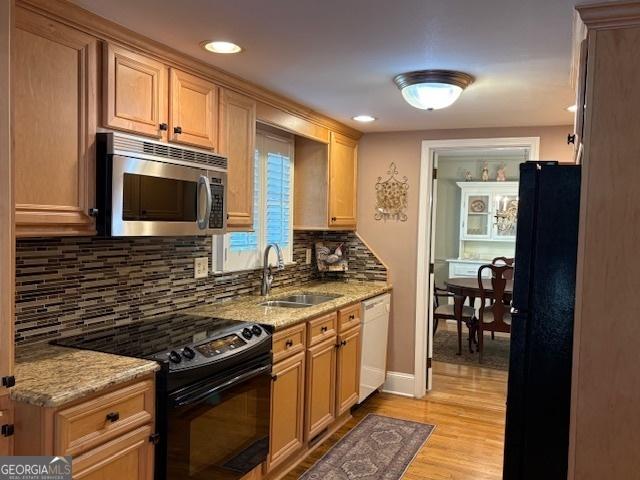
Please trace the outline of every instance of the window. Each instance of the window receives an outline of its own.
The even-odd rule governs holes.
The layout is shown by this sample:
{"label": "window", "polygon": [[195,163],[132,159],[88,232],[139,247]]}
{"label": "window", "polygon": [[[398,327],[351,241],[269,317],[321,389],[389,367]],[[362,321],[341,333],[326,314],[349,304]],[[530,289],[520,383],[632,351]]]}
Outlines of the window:
{"label": "window", "polygon": [[[293,139],[258,131],[256,138],[256,147],[254,167],[254,232],[233,232],[224,236],[222,261],[225,271],[242,270],[262,267],[262,254],[269,243],[277,243],[282,249],[285,262],[291,262],[292,258],[293,147]],[[275,264],[275,251],[271,260]]]}

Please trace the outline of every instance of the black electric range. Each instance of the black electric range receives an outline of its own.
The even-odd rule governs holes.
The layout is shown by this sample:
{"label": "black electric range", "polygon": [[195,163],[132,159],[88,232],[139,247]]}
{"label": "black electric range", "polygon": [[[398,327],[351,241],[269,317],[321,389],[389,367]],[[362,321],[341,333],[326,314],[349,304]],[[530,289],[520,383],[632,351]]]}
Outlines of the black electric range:
{"label": "black electric range", "polygon": [[272,356],[271,329],[254,323],[225,320],[177,312],[125,325],[121,325],[55,340],[56,345],[97,351],[157,361],[162,366],[156,378],[156,434],[150,440],[156,443],[155,479],[159,480],[190,479],[235,479],[240,478],[265,460],[269,446],[269,411]]}

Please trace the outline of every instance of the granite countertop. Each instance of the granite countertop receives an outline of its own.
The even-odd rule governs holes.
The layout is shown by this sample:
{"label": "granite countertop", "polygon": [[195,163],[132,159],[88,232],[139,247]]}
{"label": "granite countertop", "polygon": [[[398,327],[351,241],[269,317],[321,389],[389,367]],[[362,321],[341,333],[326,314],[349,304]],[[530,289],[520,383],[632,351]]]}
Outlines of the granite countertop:
{"label": "granite countertop", "polygon": [[[354,303],[391,291],[391,285],[381,282],[352,281],[346,282],[333,281],[329,282],[313,282],[305,285],[278,289],[274,289],[268,297],[256,296],[250,296],[227,302],[213,304],[188,310],[190,314],[206,316],[213,316],[223,319],[254,322],[266,325],[272,326],[276,331],[296,324]],[[288,294],[295,293],[311,293],[340,294],[338,298],[314,306],[301,308],[266,307],[258,305],[268,300],[273,300]]]}
{"label": "granite countertop", "polygon": [[[19,348],[16,352],[15,374],[16,386],[11,389],[11,398],[15,401],[46,407],[57,407],[120,384],[151,374],[160,368],[157,362],[92,351],[55,346],[47,344],[39,344]],[[347,282],[315,282],[299,286],[278,289],[274,289],[269,297],[251,295],[227,302],[217,303],[185,311],[192,314],[231,320],[249,321],[272,326],[276,331],[343,307],[390,291],[392,287],[386,283],[353,281]],[[298,308],[266,307],[258,305],[269,299],[274,299],[291,293],[322,293],[342,295],[337,298],[312,307]]]}
{"label": "granite countertop", "polygon": [[98,352],[53,346],[45,343],[17,349],[14,371],[16,386],[11,389],[10,397],[15,401],[46,407],[57,407],[89,395],[105,390],[112,386],[130,381],[151,374],[160,368],[156,362]]}

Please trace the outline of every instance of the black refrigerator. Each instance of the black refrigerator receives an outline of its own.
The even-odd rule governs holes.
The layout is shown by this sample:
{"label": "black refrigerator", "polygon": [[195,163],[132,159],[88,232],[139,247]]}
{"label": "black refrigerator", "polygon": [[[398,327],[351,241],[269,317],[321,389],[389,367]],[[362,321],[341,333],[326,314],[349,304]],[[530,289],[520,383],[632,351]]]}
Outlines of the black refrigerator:
{"label": "black refrigerator", "polygon": [[510,363],[508,385],[503,480],[566,480],[568,463],[573,331],[581,172],[581,166],[548,162],[527,162],[520,165],[519,201],[512,312]]}

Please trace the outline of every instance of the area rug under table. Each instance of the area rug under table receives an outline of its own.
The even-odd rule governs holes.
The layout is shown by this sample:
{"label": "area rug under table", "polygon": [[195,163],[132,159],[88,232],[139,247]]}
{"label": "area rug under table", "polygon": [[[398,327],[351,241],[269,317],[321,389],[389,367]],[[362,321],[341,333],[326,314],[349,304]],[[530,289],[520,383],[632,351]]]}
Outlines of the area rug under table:
{"label": "area rug under table", "polygon": [[373,414],[369,414],[340,440],[312,467],[299,478],[306,480],[394,480],[400,479],[436,426]]}

